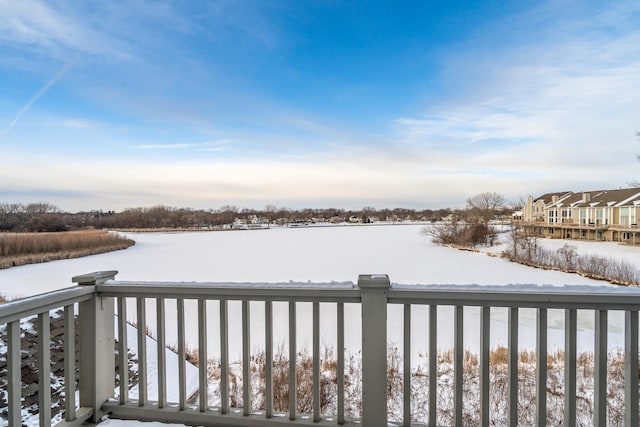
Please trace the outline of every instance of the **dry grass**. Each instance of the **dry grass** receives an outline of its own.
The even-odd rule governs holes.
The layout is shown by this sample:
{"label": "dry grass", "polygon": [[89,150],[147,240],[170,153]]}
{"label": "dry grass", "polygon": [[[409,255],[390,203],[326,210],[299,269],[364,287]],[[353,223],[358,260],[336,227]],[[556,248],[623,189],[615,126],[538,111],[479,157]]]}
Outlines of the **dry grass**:
{"label": "dry grass", "polygon": [[[509,387],[508,350],[502,346],[490,351],[490,413],[491,425],[507,425]],[[522,351],[518,358],[518,425],[535,425],[536,404],[536,352]],[[624,352],[608,353],[607,392],[607,426],[624,426]],[[454,425],[454,367],[455,356],[453,350],[438,352],[437,393],[438,425]],[[564,352],[556,351],[547,355],[547,425],[561,425],[563,420],[564,398]],[[480,366],[478,356],[466,350],[463,360],[463,426],[479,426]],[[592,424],[594,359],[593,352],[577,354],[577,392],[576,398],[577,426],[588,426]],[[404,379],[402,353],[396,348],[389,348],[388,353],[387,390],[389,420],[402,420]],[[428,418],[429,387],[428,358],[420,355],[421,361],[411,371],[411,423],[424,424]],[[347,357],[345,361],[345,415],[349,418],[361,418],[362,378],[361,353]],[[325,349],[321,358],[321,413],[334,416],[337,412],[337,390],[336,359],[331,349]],[[297,414],[310,414],[313,408],[312,356],[303,350],[297,354],[296,373]],[[288,354],[281,346],[273,357],[273,402],[275,412],[287,412],[289,408],[289,367]],[[257,353],[252,356],[249,382],[252,393],[252,410],[265,410],[265,353]],[[242,370],[241,361],[230,365],[229,382],[230,406],[242,408]],[[209,380],[209,404],[214,407],[220,405],[220,361],[212,359],[208,361]]]}
{"label": "dry grass", "polygon": [[44,233],[0,233],[0,269],[23,265],[50,261],[54,260],[75,258],[102,253],[126,248],[136,243],[120,235],[100,230],[85,230],[79,231]]}
{"label": "dry grass", "polygon": [[640,286],[640,269],[636,268],[632,263],[622,260],[595,255],[585,254],[579,255],[575,246],[567,244],[555,251],[538,246],[536,237],[516,234],[511,236],[512,242],[510,248],[504,251],[501,255],[511,261],[532,267],[578,274],[585,277],[597,280],[606,280],[613,284],[627,286]]}

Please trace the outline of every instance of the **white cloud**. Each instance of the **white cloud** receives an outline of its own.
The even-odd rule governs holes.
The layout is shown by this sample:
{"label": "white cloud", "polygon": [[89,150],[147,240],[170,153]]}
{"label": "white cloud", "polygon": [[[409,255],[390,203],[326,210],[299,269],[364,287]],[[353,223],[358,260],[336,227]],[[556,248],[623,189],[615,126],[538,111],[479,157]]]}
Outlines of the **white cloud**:
{"label": "white cloud", "polygon": [[[204,32],[213,45],[219,27],[201,28],[165,3],[156,8],[145,2],[99,4],[105,22],[98,22],[95,11],[85,14],[72,10],[79,4],[0,0],[0,43],[44,52],[57,61],[72,54],[105,56],[107,69],[83,64],[75,91],[104,110],[130,119],[116,123],[131,132],[118,133],[116,126],[103,126],[104,133],[86,138],[114,158],[106,160],[55,158],[35,159],[26,154],[12,158],[4,149],[0,179],[0,193],[49,189],[55,203],[68,210],[76,203],[95,208],[117,208],[134,205],[167,203],[198,207],[213,207],[230,203],[261,208],[266,203],[359,207],[369,205],[455,206],[479,191],[498,191],[510,197],[549,190],[617,187],[638,176],[636,129],[640,128],[637,112],[640,84],[640,31],[628,22],[618,27],[623,10],[610,5],[604,12],[584,21],[567,21],[552,2],[539,10],[535,24],[546,23],[539,31],[530,31],[531,16],[504,23],[508,30],[518,29],[519,39],[496,43],[495,33],[452,48],[442,65],[454,94],[424,108],[422,114],[406,115],[393,121],[394,135],[376,135],[349,122],[312,112],[312,107],[272,96],[260,83],[245,82],[223,67],[203,67],[200,58],[183,56],[160,29],[175,26],[177,33]],[[267,17],[226,14],[230,11],[217,3],[212,6],[213,22],[226,22],[219,42],[238,33],[267,48],[284,42]],[[98,123],[86,119],[64,118],[57,122],[77,133]],[[54,77],[17,115],[15,122],[58,80]],[[142,64],[118,74],[122,57]],[[72,193],[95,194],[95,199],[76,200],[59,196]],[[149,164],[153,149],[173,159]],[[372,123],[370,128],[379,133],[383,125]],[[228,149],[229,155],[204,155]],[[151,6],[153,18],[140,13]],[[63,152],[66,146],[40,151]],[[152,49],[166,42],[166,51]]]}
{"label": "white cloud", "polygon": [[193,144],[187,143],[178,143],[174,144],[146,144],[133,147],[137,149],[150,150],[154,150],[158,149],[163,150],[184,149],[189,148],[193,146]]}
{"label": "white cloud", "polygon": [[64,61],[87,56],[105,58],[110,62],[114,60],[119,61],[142,62],[160,47],[164,50],[173,48],[159,28],[169,30],[171,34],[191,32],[195,30],[187,21],[184,16],[167,3],[139,1],[129,2],[49,2],[38,0],[0,0],[0,43],[13,48],[32,50],[46,57]]}
{"label": "white cloud", "polygon": [[[478,170],[497,177],[512,170],[530,177],[527,187],[540,188],[539,176],[555,177],[563,188],[593,182],[599,187],[623,185],[636,175],[637,163],[632,157],[638,148],[633,134],[638,127],[637,103],[640,95],[640,33],[636,26],[622,30],[616,28],[600,29],[601,22],[620,19],[621,12],[607,10],[600,15],[592,16],[592,21],[579,22],[551,21],[547,36],[491,51],[471,51],[463,48],[446,58],[459,70],[455,75],[461,86],[458,97],[452,101],[430,107],[423,116],[398,118],[394,123],[403,146],[418,152],[437,154],[440,167],[459,171]],[[558,13],[552,7],[544,13]]]}
{"label": "white cloud", "polygon": [[75,118],[72,118],[63,120],[63,126],[74,129],[88,129],[93,128],[99,125],[98,121]]}
{"label": "white cloud", "polygon": [[109,35],[94,29],[86,19],[76,19],[70,9],[66,9],[66,5],[55,7],[51,4],[35,0],[26,0],[17,2],[9,0],[0,0],[0,41],[8,45],[13,45],[35,50],[57,59],[65,60],[77,53],[108,53],[113,54],[124,50],[122,45]]}
{"label": "white cloud", "polygon": [[232,143],[229,139],[220,139],[222,140],[199,143],[181,143],[159,144],[144,144],[135,146],[134,149],[147,150],[189,150],[203,152],[212,152],[225,150],[228,145]]}

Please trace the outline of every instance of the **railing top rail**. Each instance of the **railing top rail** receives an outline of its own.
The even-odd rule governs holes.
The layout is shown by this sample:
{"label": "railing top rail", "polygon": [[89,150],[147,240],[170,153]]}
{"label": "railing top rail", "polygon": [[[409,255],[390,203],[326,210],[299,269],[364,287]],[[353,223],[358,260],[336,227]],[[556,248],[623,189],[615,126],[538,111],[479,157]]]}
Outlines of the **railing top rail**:
{"label": "railing top rail", "polygon": [[45,293],[6,303],[0,305],[0,324],[12,322],[20,319],[79,302],[87,300],[92,298],[95,292],[94,286],[75,286],[67,288]]}
{"label": "railing top rail", "polygon": [[512,307],[531,307],[593,309],[610,309],[615,310],[640,309],[640,288],[619,286],[568,285],[564,286],[520,284],[488,286],[484,285],[418,285],[392,284],[388,294],[388,303],[406,303],[473,306]]}
{"label": "railing top rail", "polygon": [[[285,301],[346,302],[361,302],[361,289],[352,282],[329,282],[321,283],[299,282],[259,283],[172,282],[123,281],[107,280],[100,284],[77,286],[34,296],[0,305],[0,323],[6,323],[74,303],[90,299],[96,291],[102,296],[119,297],[161,297],[168,298]],[[471,306],[571,308],[586,309],[640,309],[640,288],[605,286],[571,285],[563,286],[520,284],[494,286],[478,285],[450,285],[392,284],[388,291],[388,303],[404,303]]]}
{"label": "railing top rail", "polygon": [[289,301],[352,302],[360,302],[360,290],[351,282],[331,282],[321,283],[299,282],[262,283],[202,282],[166,282],[124,281],[109,280],[104,283],[96,286],[97,292],[104,296],[121,297],[154,297],[196,299],[220,299]]}

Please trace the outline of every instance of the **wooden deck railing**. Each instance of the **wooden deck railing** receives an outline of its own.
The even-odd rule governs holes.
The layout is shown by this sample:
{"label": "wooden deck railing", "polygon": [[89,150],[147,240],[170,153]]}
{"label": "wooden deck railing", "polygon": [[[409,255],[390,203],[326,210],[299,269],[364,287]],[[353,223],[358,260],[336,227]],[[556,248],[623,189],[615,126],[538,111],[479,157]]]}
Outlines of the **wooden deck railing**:
{"label": "wooden deck railing", "polygon": [[[428,392],[427,425],[438,425],[437,370],[439,307],[453,306],[454,379],[453,424],[463,425],[463,360],[464,356],[463,323],[466,307],[479,307],[480,364],[479,419],[481,425],[490,425],[489,363],[492,308],[499,307],[508,309],[508,424],[516,425],[518,418],[518,375],[519,309],[534,309],[536,313],[536,403],[536,424],[542,426],[547,424],[547,357],[548,309],[564,310],[565,326],[564,425],[576,425],[576,374],[577,310],[592,310],[595,317],[593,415],[593,425],[605,425],[607,409],[607,337],[608,315],[611,310],[624,311],[624,331],[625,425],[638,425],[638,311],[640,307],[640,292],[595,286],[594,292],[572,291],[568,288],[447,286],[439,285],[392,285],[386,275],[361,275],[356,283],[277,283],[265,284],[115,281],[115,270],[73,277],[78,286],[0,305],[0,325],[6,325],[8,425],[21,424],[21,319],[38,316],[39,406],[40,425],[50,425],[49,311],[64,308],[65,337],[73,337],[76,306],[80,320],[80,364],[74,367],[75,357],[65,358],[65,416],[59,425],[79,425],[85,421],[98,422],[106,412],[117,418],[179,422],[196,425],[287,425],[298,424],[387,426],[387,326],[389,305],[401,305],[403,315],[403,412],[400,420],[391,420],[406,426],[415,425],[411,418],[412,396],[411,378],[412,330],[411,316],[414,307],[427,305],[428,321]],[[274,333],[287,332],[289,354],[288,390],[296,390],[297,332],[296,313],[301,303],[310,303],[312,312],[312,410],[307,414],[297,413],[296,393],[289,393],[289,410],[282,414],[274,409]],[[254,408],[250,381],[242,381],[242,407],[234,408],[230,402],[230,316],[229,303],[237,300],[240,308],[241,378],[248,379],[251,374],[252,318],[251,304],[264,306],[264,318],[258,320],[264,328],[260,335],[264,339],[265,371],[263,408]],[[345,416],[345,323],[345,304],[359,305],[361,314],[362,381],[361,418],[356,420]],[[128,353],[126,326],[128,308],[135,307],[137,326],[148,325],[147,306],[154,306],[157,353],[157,378],[147,378],[147,342],[144,334],[139,332],[137,341],[138,396],[130,396],[128,365],[120,360],[118,373],[119,389],[115,389],[115,336],[120,356]],[[206,363],[200,363],[197,404],[188,403],[185,374],[186,334],[197,329],[199,360],[208,361],[211,333],[215,328],[217,355],[220,367],[218,407],[209,406],[209,374]],[[320,338],[325,327],[321,322],[320,304],[335,304],[336,374],[335,413],[323,413],[321,406],[321,355]],[[175,403],[167,400],[167,369],[164,354],[167,321],[177,325],[178,377],[179,396]],[[277,302],[287,305],[288,331],[275,330],[273,305]],[[193,324],[185,320],[185,301],[195,301],[196,311]],[[67,339],[63,348],[66,355],[75,355],[74,339]],[[157,394],[152,401],[147,393],[151,381],[157,386]],[[79,371],[79,401],[75,400],[75,371]],[[175,300],[176,312],[167,313],[166,303]],[[217,309],[215,318],[210,315],[212,303]]]}

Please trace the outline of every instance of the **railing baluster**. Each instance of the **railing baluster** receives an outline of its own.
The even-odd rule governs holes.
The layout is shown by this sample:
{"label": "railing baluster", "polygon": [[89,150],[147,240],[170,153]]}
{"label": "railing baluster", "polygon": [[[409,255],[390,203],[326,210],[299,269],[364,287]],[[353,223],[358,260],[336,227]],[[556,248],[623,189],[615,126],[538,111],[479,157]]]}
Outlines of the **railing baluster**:
{"label": "railing baluster", "polygon": [[207,366],[208,362],[207,345],[207,313],[206,300],[201,298],[202,299],[198,299],[198,329],[199,333],[198,340],[199,362],[199,412],[206,412],[208,405],[208,371]]}
{"label": "railing baluster", "polygon": [[139,297],[137,300],[137,328],[138,356],[138,372],[139,376],[138,393],[138,402],[139,406],[145,406],[147,401],[147,359],[146,336],[146,309],[145,298]]}
{"label": "railing baluster", "polygon": [[577,318],[577,313],[576,309],[565,309],[565,388],[564,411],[564,425],[569,426],[574,426],[576,422],[576,409],[575,405],[576,399],[576,340]]}
{"label": "railing baluster", "polygon": [[74,421],[76,418],[75,380],[76,376],[75,333],[75,317],[74,304],[64,306],[64,365],[65,415],[65,421]]}
{"label": "railing baluster", "polygon": [[602,426],[606,425],[607,387],[607,336],[608,310],[595,310],[595,316],[594,365],[594,417],[593,421],[595,426]]}
{"label": "railing baluster", "polygon": [[265,304],[265,381],[265,395],[266,403],[265,401],[266,417],[271,419],[273,415],[273,354],[273,305],[272,301],[266,301]]}
{"label": "railing baluster", "polygon": [[312,337],[313,345],[312,343],[313,359],[312,375],[313,377],[312,381],[313,387],[313,422],[320,422],[320,337],[320,321],[319,302],[313,302]]}
{"label": "railing baluster", "polygon": [[162,408],[166,406],[166,364],[165,331],[165,300],[162,298],[157,298],[156,301],[157,339],[157,367],[158,381],[157,385],[158,393],[157,400],[158,398],[158,407]]}
{"label": "railing baluster", "polygon": [[509,412],[508,421],[509,425],[517,425],[518,421],[518,358],[519,354],[518,343],[518,307],[510,307],[508,310],[509,321],[508,319],[508,336],[509,358],[508,364],[509,380]]}
{"label": "railing baluster", "polygon": [[403,361],[404,365],[403,380],[403,426],[410,426],[411,422],[411,304],[404,304],[404,316]]}
{"label": "railing baluster", "polygon": [[120,297],[117,299],[118,313],[118,340],[119,364],[118,368],[119,378],[119,400],[120,404],[124,404],[128,402],[129,398],[129,381],[128,358],[128,346],[126,304],[126,297]]}
{"label": "railing baluster", "polygon": [[536,340],[536,423],[538,427],[543,427],[547,425],[546,414],[546,403],[547,363],[547,309],[540,307],[537,311]]}
{"label": "railing baluster", "polygon": [[177,310],[177,328],[178,364],[179,409],[182,410],[186,409],[186,359],[185,330],[184,303],[184,299],[179,298],[176,300]]}
{"label": "railing baluster", "polygon": [[639,418],[638,395],[638,379],[639,375],[638,356],[639,347],[638,342],[639,325],[638,324],[638,311],[627,310],[625,313],[625,372],[624,376],[625,380],[625,426],[637,426],[640,422]]}
{"label": "railing baluster", "polygon": [[434,427],[437,425],[437,373],[438,359],[437,336],[437,328],[438,306],[433,304],[429,306],[429,391],[429,402],[428,425]]}
{"label": "railing baluster", "polygon": [[50,322],[49,311],[38,314],[38,378],[39,418],[41,426],[49,425],[51,420],[51,368],[50,364],[51,360],[50,335]]}
{"label": "railing baluster", "polygon": [[251,403],[250,388],[251,380],[250,376],[251,372],[250,345],[250,318],[249,301],[243,299],[242,304],[242,329],[243,341],[242,345],[243,349],[243,414],[246,416],[250,415],[251,411]]}
{"label": "railing baluster", "polygon": [[8,425],[18,426],[21,425],[21,388],[22,384],[21,371],[21,355],[20,320],[7,323],[7,341],[8,347],[7,362],[8,412]]}
{"label": "railing baluster", "polygon": [[220,311],[220,330],[221,374],[220,382],[221,400],[221,413],[226,414],[229,412],[229,374],[228,369],[229,365],[228,356],[228,300],[220,300],[219,313]]}
{"label": "railing baluster", "polygon": [[454,424],[458,426],[463,424],[462,416],[463,414],[463,380],[464,376],[463,367],[464,350],[463,343],[463,321],[464,307],[457,304],[454,308],[454,355],[455,353],[454,367]]}
{"label": "railing baluster", "polygon": [[489,425],[489,387],[490,383],[489,370],[490,342],[490,319],[491,307],[487,306],[481,306],[480,331],[480,403],[480,424],[484,426]]}
{"label": "railing baluster", "polygon": [[337,303],[337,390],[338,394],[337,399],[338,404],[337,411],[337,423],[340,425],[344,424],[344,373],[345,369],[344,350],[344,303]]}
{"label": "railing baluster", "polygon": [[289,420],[296,420],[297,405],[296,392],[296,356],[297,350],[296,345],[296,303],[292,301],[289,304]]}

